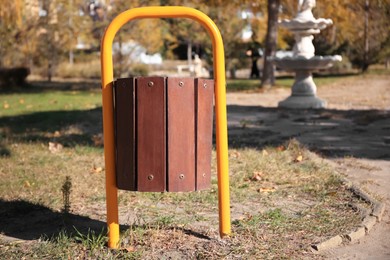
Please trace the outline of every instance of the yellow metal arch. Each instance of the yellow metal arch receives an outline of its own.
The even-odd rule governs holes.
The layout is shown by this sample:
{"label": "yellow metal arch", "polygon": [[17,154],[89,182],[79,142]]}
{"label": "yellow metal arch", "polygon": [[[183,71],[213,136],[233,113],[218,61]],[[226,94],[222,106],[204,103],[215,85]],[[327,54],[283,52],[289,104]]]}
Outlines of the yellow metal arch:
{"label": "yellow metal arch", "polygon": [[216,137],[217,154],[218,188],[219,210],[219,220],[220,236],[222,237],[230,234],[231,230],[230,223],[230,205],[229,184],[228,161],[227,120],[226,109],[226,92],[224,50],[223,43],[221,35],[216,25],[207,15],[193,8],[178,6],[157,6],[153,7],[143,7],[128,10],[118,15],[108,26],[102,39],[101,50],[102,86],[104,147],[106,179],[107,221],[109,232],[109,236],[108,247],[117,249],[119,241],[118,205],[115,172],[114,124],[113,115],[113,95],[112,91],[113,73],[112,44],[115,36],[118,31],[123,25],[132,20],[142,18],[188,18],[197,21],[206,28],[212,39],[214,63],[215,89]]}

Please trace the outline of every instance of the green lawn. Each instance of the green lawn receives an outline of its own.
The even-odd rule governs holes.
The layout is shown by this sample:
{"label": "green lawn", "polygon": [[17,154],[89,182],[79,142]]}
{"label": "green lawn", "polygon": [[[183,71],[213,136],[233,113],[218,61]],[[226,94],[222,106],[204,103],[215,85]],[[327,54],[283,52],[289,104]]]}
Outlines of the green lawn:
{"label": "green lawn", "polygon": [[24,114],[47,111],[61,111],[84,110],[92,109],[101,106],[101,95],[100,91],[61,91],[41,89],[33,88],[37,91],[28,91],[20,93],[0,93],[0,117]]}

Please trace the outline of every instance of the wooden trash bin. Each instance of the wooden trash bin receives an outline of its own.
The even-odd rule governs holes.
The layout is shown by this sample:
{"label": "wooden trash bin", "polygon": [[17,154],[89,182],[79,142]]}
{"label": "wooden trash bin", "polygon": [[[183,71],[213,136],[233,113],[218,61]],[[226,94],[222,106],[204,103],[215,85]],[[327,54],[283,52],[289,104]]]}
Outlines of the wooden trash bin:
{"label": "wooden trash bin", "polygon": [[143,77],[117,79],[114,83],[114,116],[115,142],[116,184],[119,189],[144,192],[184,192],[207,189],[211,182],[211,158],[212,144],[213,110],[214,81],[200,78]]}
{"label": "wooden trash bin", "polygon": [[[109,248],[119,248],[119,238],[118,188],[139,191],[185,191],[205,189],[210,183],[210,166],[212,123],[212,109],[213,93],[215,97],[216,153],[218,188],[219,231],[221,238],[231,234],[227,127],[226,104],[226,88],[223,40],[217,26],[207,15],[195,9],[182,6],[150,6],[126,10],[114,18],[107,28],[102,38],[101,49],[103,125],[106,184],[108,243]],[[145,18],[188,18],[201,24],[210,35],[213,48],[213,67],[215,82],[199,79],[149,78],[135,78],[114,80],[113,70],[112,47],[115,36],[121,27],[131,21]],[[207,94],[202,92],[202,87],[211,92]],[[185,87],[192,84],[193,89]]]}

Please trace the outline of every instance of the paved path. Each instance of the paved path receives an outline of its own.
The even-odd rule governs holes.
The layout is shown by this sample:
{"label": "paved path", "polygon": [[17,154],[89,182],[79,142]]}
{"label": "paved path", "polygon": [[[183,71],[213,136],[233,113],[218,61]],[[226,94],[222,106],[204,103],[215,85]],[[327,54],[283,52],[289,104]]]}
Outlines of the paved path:
{"label": "paved path", "polygon": [[278,145],[292,138],[296,139],[331,162],[342,173],[346,175],[349,179],[367,189],[382,199],[386,205],[386,211],[382,222],[376,225],[370,233],[362,239],[359,243],[337,248],[325,254],[326,258],[333,259],[390,259],[390,103],[390,77],[381,77],[373,79],[361,78],[348,80],[319,89],[319,96],[326,99],[329,103],[329,109],[317,110],[299,110],[277,109],[277,102],[282,100],[289,95],[289,90],[283,89],[273,89],[264,93],[230,93],[227,97],[228,109],[229,147],[262,147],[268,145]]}

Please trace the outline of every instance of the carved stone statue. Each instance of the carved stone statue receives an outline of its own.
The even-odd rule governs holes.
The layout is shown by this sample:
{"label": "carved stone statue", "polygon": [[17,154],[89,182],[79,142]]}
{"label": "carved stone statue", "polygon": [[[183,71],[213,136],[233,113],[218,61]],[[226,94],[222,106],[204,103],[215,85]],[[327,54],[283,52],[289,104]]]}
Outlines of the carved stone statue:
{"label": "carved stone statue", "polygon": [[315,19],[312,13],[312,9],[316,6],[316,1],[314,0],[300,0],[298,4],[298,11],[297,15],[294,20],[306,21],[310,21],[315,20]]}

